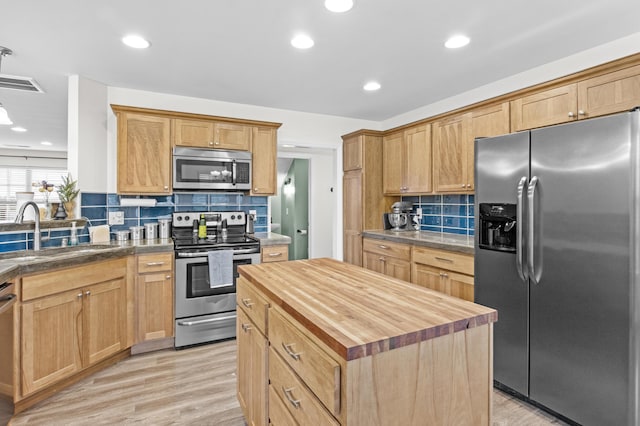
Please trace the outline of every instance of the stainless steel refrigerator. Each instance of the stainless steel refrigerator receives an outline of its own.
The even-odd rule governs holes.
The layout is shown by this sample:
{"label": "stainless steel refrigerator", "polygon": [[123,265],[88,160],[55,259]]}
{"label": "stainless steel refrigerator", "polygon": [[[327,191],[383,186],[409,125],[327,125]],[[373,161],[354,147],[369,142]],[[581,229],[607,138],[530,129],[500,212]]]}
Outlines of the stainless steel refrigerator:
{"label": "stainless steel refrigerator", "polygon": [[640,425],[639,405],[640,365],[640,215],[637,207],[640,197],[640,112],[635,111],[491,138],[477,139],[475,143],[475,302],[498,309],[498,321],[494,326],[494,378],[497,386],[513,392],[581,425]]}

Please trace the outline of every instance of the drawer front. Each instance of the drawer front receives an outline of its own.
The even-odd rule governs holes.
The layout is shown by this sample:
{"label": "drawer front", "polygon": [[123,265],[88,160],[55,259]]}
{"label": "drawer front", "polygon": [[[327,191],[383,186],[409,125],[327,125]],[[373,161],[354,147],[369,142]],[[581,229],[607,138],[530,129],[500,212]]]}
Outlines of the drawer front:
{"label": "drawer front", "polygon": [[327,411],[316,397],[293,372],[274,350],[271,345],[269,356],[269,376],[271,392],[276,394],[275,398],[280,398],[288,413],[301,425],[340,425]]}
{"label": "drawer front", "polygon": [[245,278],[239,277],[237,280],[237,287],[236,291],[237,299],[237,304],[246,314],[261,332],[266,335],[267,310],[269,305],[266,299],[257,292]]}
{"label": "drawer front", "polygon": [[407,244],[402,244],[373,239],[365,238],[363,241],[363,251],[375,253],[381,255],[394,257],[409,261],[411,260],[411,246]]}
{"label": "drawer front", "polygon": [[278,245],[276,246],[267,246],[262,248],[261,262],[263,263],[283,261],[288,261],[288,245]]}
{"label": "drawer front", "polygon": [[301,327],[293,319],[285,318],[281,312],[271,309],[269,313],[269,338],[272,348],[281,355],[285,361],[301,378],[304,382],[322,402],[333,415],[338,415],[340,408],[340,365],[315,343],[300,331]]}
{"label": "drawer front", "polygon": [[274,387],[270,384],[269,389],[269,424],[276,426],[297,426],[298,424],[285,406],[284,403],[278,395]]}
{"label": "drawer front", "polygon": [[464,254],[441,250],[421,248],[422,247],[414,247],[413,256],[413,262],[432,266],[473,276],[474,272],[474,261],[473,256]]}
{"label": "drawer front", "polygon": [[143,273],[165,271],[171,271],[173,266],[173,253],[156,253],[152,254],[138,255],[137,262],[138,273]]}

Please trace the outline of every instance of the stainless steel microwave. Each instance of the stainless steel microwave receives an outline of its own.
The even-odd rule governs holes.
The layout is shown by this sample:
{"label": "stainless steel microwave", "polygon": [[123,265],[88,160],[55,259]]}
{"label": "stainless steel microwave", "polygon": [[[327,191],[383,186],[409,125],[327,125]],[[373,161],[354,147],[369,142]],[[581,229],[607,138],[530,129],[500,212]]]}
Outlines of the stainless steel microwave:
{"label": "stainless steel microwave", "polygon": [[251,190],[252,154],[244,151],[230,151],[193,148],[175,147],[173,153],[173,190],[233,190],[244,191]]}

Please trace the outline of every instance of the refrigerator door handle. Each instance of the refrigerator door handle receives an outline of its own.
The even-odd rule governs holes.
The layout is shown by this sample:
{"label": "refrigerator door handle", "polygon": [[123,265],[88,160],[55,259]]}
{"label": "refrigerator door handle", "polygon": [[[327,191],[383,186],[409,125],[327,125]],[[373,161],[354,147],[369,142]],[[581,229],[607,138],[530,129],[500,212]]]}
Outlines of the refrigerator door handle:
{"label": "refrigerator door handle", "polygon": [[516,261],[518,274],[522,281],[526,282],[528,280],[528,276],[524,260],[525,248],[524,230],[525,222],[523,221],[524,197],[524,193],[527,182],[527,177],[523,176],[520,180],[517,187],[516,227],[517,225],[516,237]]}
{"label": "refrigerator door handle", "polygon": [[[539,181],[538,177],[534,176],[530,181],[527,192],[528,212],[528,216],[527,220],[528,224],[527,243],[527,256],[528,260],[527,265],[529,278],[534,284],[538,284],[540,281],[542,270],[541,258],[536,259],[535,249],[540,243],[537,238],[536,229],[535,205],[536,191]],[[540,267],[536,268],[536,263],[538,263]]]}

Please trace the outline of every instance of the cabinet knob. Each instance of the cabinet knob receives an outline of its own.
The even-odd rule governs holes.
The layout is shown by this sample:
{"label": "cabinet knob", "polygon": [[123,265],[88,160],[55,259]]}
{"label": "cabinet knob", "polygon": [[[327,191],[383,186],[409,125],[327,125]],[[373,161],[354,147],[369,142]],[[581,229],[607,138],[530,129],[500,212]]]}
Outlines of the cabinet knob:
{"label": "cabinet knob", "polygon": [[568,115],[568,117],[572,118],[576,115],[572,112],[569,112]]}
{"label": "cabinet knob", "polygon": [[586,114],[587,113],[583,110],[578,110],[578,115],[585,116]]}
{"label": "cabinet knob", "polygon": [[211,146],[214,144],[213,140],[212,142],[211,140],[208,144]]}
{"label": "cabinet knob", "polygon": [[215,145],[219,145],[220,144],[218,140],[217,142],[216,140]]}
{"label": "cabinet knob", "polygon": [[86,291],[85,294],[86,296],[90,296],[91,294],[91,292],[90,291]]}
{"label": "cabinet knob", "polygon": [[467,188],[471,188],[471,184],[467,184],[466,186]]}
{"label": "cabinet knob", "polygon": [[245,333],[251,330],[252,327],[248,324],[241,324],[241,326],[242,328]]}
{"label": "cabinet knob", "polygon": [[77,297],[80,298],[82,298],[83,294],[82,293],[78,293]]}
{"label": "cabinet knob", "polygon": [[260,190],[258,189],[260,188],[256,187],[254,188],[254,192],[256,192]]}
{"label": "cabinet knob", "polygon": [[168,185],[165,185],[164,188],[164,190],[168,190],[169,189]]}
{"label": "cabinet knob", "polygon": [[171,279],[171,275],[166,275],[165,278],[167,279]]}
{"label": "cabinet knob", "polygon": [[461,187],[464,188],[466,187],[466,184],[462,184]]}

